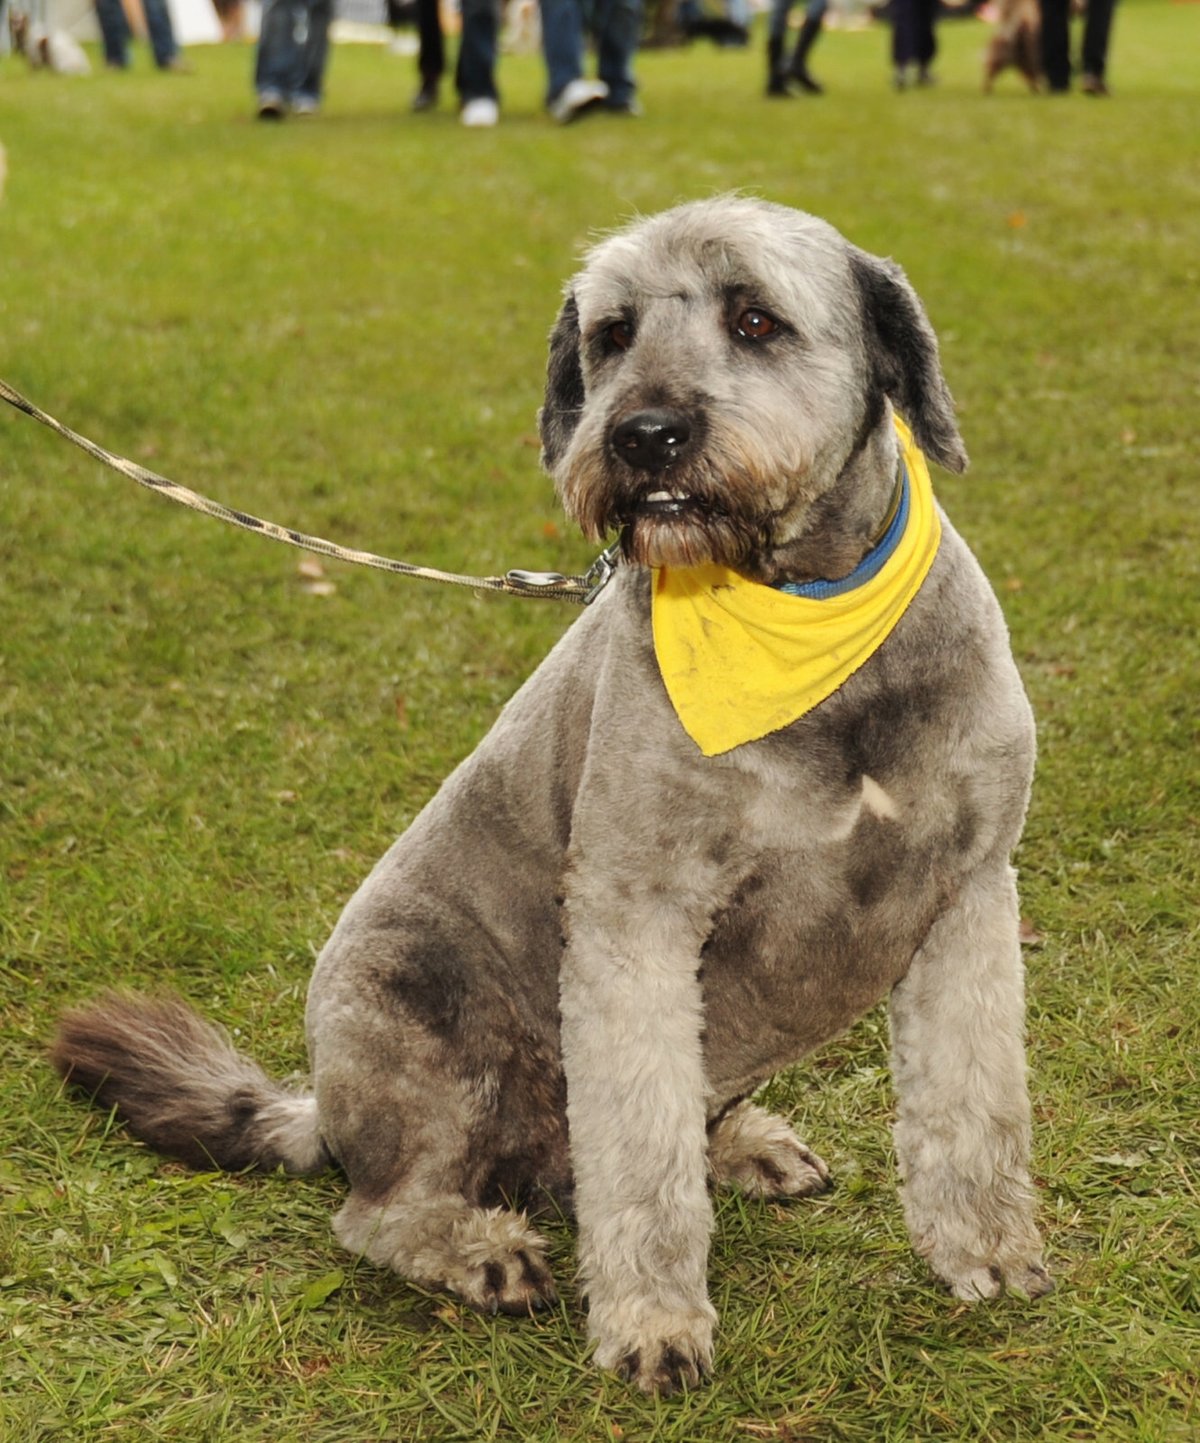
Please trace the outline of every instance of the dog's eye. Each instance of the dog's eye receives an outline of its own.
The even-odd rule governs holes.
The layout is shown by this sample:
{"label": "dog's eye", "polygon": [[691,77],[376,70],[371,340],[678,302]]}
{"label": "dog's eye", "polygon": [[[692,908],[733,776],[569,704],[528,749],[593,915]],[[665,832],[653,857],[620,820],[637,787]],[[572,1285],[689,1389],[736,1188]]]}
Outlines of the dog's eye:
{"label": "dog's eye", "polygon": [[607,338],[613,347],[623,351],[629,348],[633,340],[633,327],[626,321],[617,321],[609,326],[606,333]]}
{"label": "dog's eye", "polygon": [[746,339],[753,340],[763,339],[778,330],[775,320],[765,312],[755,308],[749,308],[739,315],[736,325],[738,335]]}

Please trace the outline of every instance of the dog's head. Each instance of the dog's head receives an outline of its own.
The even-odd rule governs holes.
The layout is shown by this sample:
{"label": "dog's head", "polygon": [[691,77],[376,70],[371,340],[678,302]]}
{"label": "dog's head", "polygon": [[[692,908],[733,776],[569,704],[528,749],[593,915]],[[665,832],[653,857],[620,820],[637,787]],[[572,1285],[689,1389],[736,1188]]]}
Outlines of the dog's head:
{"label": "dog's head", "polygon": [[714,560],[756,576],[773,572],[769,558],[842,507],[850,511],[856,476],[894,473],[895,443],[890,407],[901,411],[927,455],[959,472],[967,465],[931,325],[900,267],[855,248],[822,220],[783,207],[735,196],[682,206],[634,224],[598,245],[570,285],[550,341],[545,401],[539,415],[544,465],[555,479],[564,507],[592,540],[618,530],[628,558],[641,564],[688,565]]}

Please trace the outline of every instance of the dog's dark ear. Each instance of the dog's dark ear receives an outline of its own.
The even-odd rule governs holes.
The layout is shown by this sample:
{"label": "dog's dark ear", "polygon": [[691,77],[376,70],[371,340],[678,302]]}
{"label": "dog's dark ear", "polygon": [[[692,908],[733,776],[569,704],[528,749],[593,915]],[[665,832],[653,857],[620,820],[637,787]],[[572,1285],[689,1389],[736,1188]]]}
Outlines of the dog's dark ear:
{"label": "dog's dark ear", "polygon": [[568,294],[550,336],[544,403],[537,416],[542,448],[542,464],[548,470],[552,469],[568,444],[578,422],[584,399],[584,389],[579,354],[580,331],[577,305],[573,294]]}
{"label": "dog's dark ear", "polygon": [[969,461],[955,418],[953,401],[941,370],[936,337],[917,295],[899,265],[851,247],[849,264],[863,296],[864,326],[869,358],[878,384],[908,423],[919,446],[927,455],[951,472],[962,473]]}

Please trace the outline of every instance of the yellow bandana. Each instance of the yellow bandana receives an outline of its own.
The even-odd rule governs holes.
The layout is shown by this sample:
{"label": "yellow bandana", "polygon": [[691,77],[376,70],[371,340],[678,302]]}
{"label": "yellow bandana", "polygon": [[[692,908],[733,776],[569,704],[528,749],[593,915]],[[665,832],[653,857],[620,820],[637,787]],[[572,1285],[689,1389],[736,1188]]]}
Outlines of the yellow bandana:
{"label": "yellow bandana", "polygon": [[658,663],[670,700],[685,730],[706,756],[718,755],[789,725],[826,699],[880,647],[918,591],[937,553],[941,530],[925,460],[904,423],[896,418],[905,475],[899,507],[887,530],[850,575],[836,582],[816,581],[778,589],[749,580],[718,564],[654,571],[652,625]]}

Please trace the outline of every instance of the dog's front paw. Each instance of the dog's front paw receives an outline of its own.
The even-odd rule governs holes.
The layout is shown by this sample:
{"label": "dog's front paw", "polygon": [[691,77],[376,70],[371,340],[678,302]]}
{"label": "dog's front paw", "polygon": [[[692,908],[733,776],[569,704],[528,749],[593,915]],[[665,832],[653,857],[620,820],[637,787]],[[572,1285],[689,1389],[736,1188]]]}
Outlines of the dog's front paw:
{"label": "dog's front paw", "polygon": [[1040,1258],[1029,1261],[1013,1261],[982,1266],[966,1265],[957,1270],[941,1273],[955,1296],[964,1301],[975,1302],[993,1299],[999,1296],[1003,1287],[1032,1301],[1053,1291],[1054,1283]]}
{"label": "dog's front paw", "polygon": [[698,1387],[711,1371],[712,1353],[713,1315],[710,1310],[679,1314],[656,1310],[645,1315],[638,1327],[624,1334],[600,1338],[595,1355],[597,1363],[633,1383],[643,1392],[666,1397],[682,1390]]}
{"label": "dog's front paw", "polygon": [[806,1146],[784,1120],[748,1102],[738,1107],[724,1117],[713,1127],[709,1142],[709,1164],[716,1182],[734,1185],[749,1196],[772,1198],[800,1198],[824,1192],[832,1185],[831,1173],[826,1163]]}

